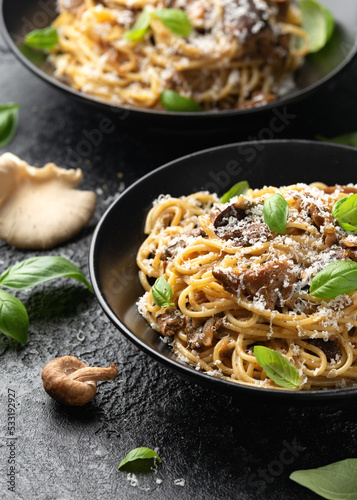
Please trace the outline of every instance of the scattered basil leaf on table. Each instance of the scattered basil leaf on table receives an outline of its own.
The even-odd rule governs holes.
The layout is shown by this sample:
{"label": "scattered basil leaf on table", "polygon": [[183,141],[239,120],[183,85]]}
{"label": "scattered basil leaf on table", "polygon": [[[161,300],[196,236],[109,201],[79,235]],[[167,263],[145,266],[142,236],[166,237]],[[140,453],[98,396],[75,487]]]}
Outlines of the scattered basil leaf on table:
{"label": "scattered basil leaf on table", "polygon": [[327,138],[323,136],[319,135],[316,136],[316,139],[320,140],[320,141],[339,144],[357,147],[357,132],[353,132],[349,133],[337,136],[331,138]]}
{"label": "scattered basil leaf on table", "polygon": [[58,278],[65,277],[76,279],[85,285],[88,289],[92,291],[92,287],[85,277],[80,269],[71,262],[63,257],[51,256],[44,256],[42,257],[32,257],[16,264],[8,268],[0,277],[0,286],[19,290],[29,288],[46,281]]}
{"label": "scattered basil leaf on table", "polygon": [[26,308],[21,301],[4,290],[0,290],[0,332],[14,339],[23,344],[26,344],[27,339],[29,320]]}
{"label": "scattered basil leaf on table", "polygon": [[322,497],[331,500],[357,500],[357,458],[352,459],[347,459],[327,465],[323,467],[312,469],[295,471],[290,475],[290,479],[307,488],[308,488]]}
{"label": "scattered basil leaf on table", "polygon": [[160,463],[161,459],[155,451],[149,448],[145,447],[140,447],[134,449],[129,452],[119,465],[118,469],[128,470],[140,472],[147,472],[150,470],[152,470],[156,460]]}
{"label": "scattered basil leaf on table", "polygon": [[171,300],[172,298],[172,290],[170,285],[162,275],[155,282],[151,289],[153,298],[155,303],[159,306],[164,308],[176,306]]}
{"label": "scattered basil leaf on table", "polygon": [[192,99],[187,98],[181,95],[174,91],[170,90],[163,90],[160,96],[160,100],[162,104],[168,111],[191,112],[195,112],[202,111],[201,106],[197,102]]}
{"label": "scattered basil leaf on table", "polygon": [[310,295],[324,299],[330,299],[342,294],[346,294],[351,293],[357,289],[357,262],[346,260],[334,262],[329,264],[323,269],[315,275],[310,284]]}
{"label": "scattered basil leaf on table", "polygon": [[276,193],[271,196],[265,200],[263,208],[264,220],[271,230],[280,234],[284,234],[286,231],[286,226],[288,214],[289,205],[280,193]]}
{"label": "scattered basil leaf on table", "polygon": [[6,146],[13,138],[15,134],[17,129],[18,119],[18,114],[20,106],[15,103],[10,103],[8,104],[0,104],[0,148]]}
{"label": "scattered basil leaf on table", "polygon": [[183,10],[179,9],[169,8],[165,8],[167,9],[156,10],[154,15],[161,20],[164,25],[172,32],[179,35],[186,37],[192,32],[193,28],[189,19],[187,15]]}
{"label": "scattered basil leaf on table", "polygon": [[332,210],[332,215],[338,222],[341,227],[347,231],[357,231],[357,193],[339,200],[333,205]]}
{"label": "scattered basil leaf on table", "polygon": [[[81,270],[71,262],[62,257],[46,256],[42,257],[32,257],[16,264],[10,267],[1,274],[0,279],[0,287],[5,287],[20,290],[28,288],[49,280],[63,277],[67,277],[75,279],[81,282],[91,291],[93,291],[91,286],[84,276]],[[0,332],[24,344],[27,340],[29,320],[27,312],[25,307],[20,300],[5,291],[0,289]]]}
{"label": "scattered basil leaf on table", "polygon": [[221,198],[221,203],[225,203],[229,201],[232,198],[239,195],[245,195],[247,192],[249,188],[249,184],[248,182],[244,180],[239,182],[235,184],[225,193],[223,195]]}
{"label": "scattered basil leaf on table", "polygon": [[124,38],[134,41],[137,41],[144,37],[147,32],[148,31],[151,19],[151,13],[144,9],[140,14],[131,29],[124,34]]}
{"label": "scattered basil leaf on table", "polygon": [[51,51],[58,43],[58,37],[57,30],[51,26],[41,29],[37,29],[32,31],[25,36],[25,45],[31,48],[43,51]]}
{"label": "scattered basil leaf on table", "polygon": [[264,346],[254,346],[254,354],[258,363],[264,370],[267,376],[277,385],[286,388],[297,388],[300,383],[299,371],[297,369],[290,361],[278,352],[272,349],[270,349]]}
{"label": "scattered basil leaf on table", "polygon": [[305,29],[309,36],[309,53],[315,53],[322,49],[328,42],[334,30],[334,19],[330,11],[324,6],[319,3],[315,0],[298,0],[298,5],[302,14],[302,27]]}

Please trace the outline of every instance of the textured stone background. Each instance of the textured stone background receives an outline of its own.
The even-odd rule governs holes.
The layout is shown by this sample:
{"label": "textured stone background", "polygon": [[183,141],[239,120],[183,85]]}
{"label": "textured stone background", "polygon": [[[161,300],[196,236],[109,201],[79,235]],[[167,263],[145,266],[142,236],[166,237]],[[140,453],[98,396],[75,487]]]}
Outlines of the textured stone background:
{"label": "textured stone background", "polygon": [[[18,294],[29,310],[30,322],[29,343],[24,347],[0,334],[0,489],[2,498],[24,500],[78,500],[187,499],[298,500],[318,497],[289,480],[289,474],[294,470],[319,466],[349,457],[357,457],[356,431],[357,415],[355,405],[317,408],[265,407],[242,404],[239,400],[211,392],[181,379],[137,350],[109,323],[92,295],[81,285],[69,280],[60,280]],[[48,253],[67,256],[87,273],[87,261],[91,235],[96,223],[115,196],[142,174],[169,160],[194,150],[256,136],[269,124],[270,116],[247,129],[241,122],[230,132],[201,135],[197,131],[190,136],[173,131],[145,130],[138,124],[128,129],[125,122],[113,117],[116,131],[106,135],[101,143],[79,159],[76,155],[84,132],[97,128],[105,113],[78,103],[41,82],[19,64],[0,41],[0,102],[17,102],[21,104],[20,121],[17,136],[7,149],[39,167],[50,160],[65,166],[80,166],[85,173],[83,187],[98,191],[98,206],[90,226],[74,240]],[[297,116],[278,137],[314,138],[316,133],[331,136],[357,129],[357,60],[347,71],[307,101],[288,110]],[[51,358],[67,354],[76,355],[89,364],[117,363],[119,375],[115,382],[102,383],[94,400],[84,408],[65,408],[52,401],[43,391],[40,375],[43,367]],[[140,445],[158,449],[162,462],[155,473],[133,477],[116,469],[129,450]],[[16,391],[16,494],[7,491],[6,479],[8,450],[6,446],[7,402],[8,388]],[[0,241],[0,273],[9,265],[37,253],[17,251]]]}

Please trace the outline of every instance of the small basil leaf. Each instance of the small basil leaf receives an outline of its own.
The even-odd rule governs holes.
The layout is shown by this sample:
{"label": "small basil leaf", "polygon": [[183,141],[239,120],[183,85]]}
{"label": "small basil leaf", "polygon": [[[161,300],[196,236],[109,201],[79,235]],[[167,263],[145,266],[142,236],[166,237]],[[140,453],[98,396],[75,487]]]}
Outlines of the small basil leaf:
{"label": "small basil leaf", "polygon": [[357,458],[352,458],[333,463],[320,468],[295,471],[290,475],[290,479],[318,494],[325,499],[334,500],[352,500],[357,498]]}
{"label": "small basil leaf", "polygon": [[23,344],[26,344],[27,340],[29,320],[27,310],[20,300],[3,290],[0,290],[0,332],[14,339]]}
{"label": "small basil leaf", "polygon": [[153,298],[155,303],[159,306],[164,308],[171,307],[175,306],[175,304],[171,302],[172,296],[172,291],[171,287],[164,277],[160,276],[155,282],[151,289]]}
{"label": "small basil leaf", "polygon": [[46,59],[46,55],[44,52],[40,52],[29,47],[24,44],[21,44],[18,48],[23,55],[31,62],[37,67],[41,66]]}
{"label": "small basil leaf", "polygon": [[347,223],[339,222],[340,227],[346,231],[351,231],[349,232],[357,231],[357,227],[355,226],[353,226]]}
{"label": "small basil leaf", "polygon": [[258,363],[264,370],[267,376],[277,385],[286,388],[296,388],[299,386],[300,382],[299,372],[295,366],[286,358],[278,352],[263,346],[254,346],[254,354]]}
{"label": "small basil leaf", "polygon": [[[149,471],[152,468],[156,459],[160,464],[161,460],[155,451],[149,448],[145,447],[140,447],[130,451],[122,461],[119,465],[118,469],[129,470],[133,471],[133,465],[136,471],[142,471],[140,462],[145,461],[146,465],[150,465]],[[145,467],[145,472],[147,471]]]}
{"label": "small basil leaf", "polygon": [[233,185],[226,193],[225,192],[221,198],[221,203],[226,203],[233,197],[246,194],[249,188],[249,183],[246,181],[241,181]]}
{"label": "small basil leaf", "polygon": [[352,133],[345,134],[338,136],[330,138],[327,138],[323,136],[317,135],[316,138],[317,139],[324,142],[328,142],[357,147],[357,132],[350,132]]}
{"label": "small basil leaf", "polygon": [[341,199],[337,201],[334,205],[332,209],[332,215],[338,222],[342,228],[348,231],[357,231],[357,194],[354,194],[347,197]]}
{"label": "small basil leaf", "polygon": [[348,198],[344,197],[346,198],[342,198],[336,202],[334,204],[331,211],[332,216],[336,219],[338,218],[338,215],[340,207],[346,200]]}
{"label": "small basil leaf", "polygon": [[148,11],[144,9],[140,14],[137,19],[132,28],[124,34],[124,38],[134,41],[137,41],[143,38],[147,32],[149,28],[152,14]]}
{"label": "small basil leaf", "polygon": [[329,264],[323,269],[315,275],[310,284],[310,295],[325,299],[330,299],[342,294],[348,294],[354,292],[357,288],[357,262],[346,260],[334,262]]}
{"label": "small basil leaf", "polygon": [[319,3],[315,0],[298,0],[298,5],[302,14],[302,27],[305,29],[309,36],[309,52],[314,53],[319,51],[326,45],[334,30],[334,20],[330,11],[324,6]]}
{"label": "small basil leaf", "polygon": [[289,205],[280,193],[275,193],[275,194],[266,199],[264,203],[263,210],[265,223],[268,225],[271,230],[280,234],[284,234],[286,231],[286,226],[288,214]]}
{"label": "small basil leaf", "polygon": [[170,111],[187,112],[195,112],[202,111],[201,106],[197,102],[192,99],[187,98],[182,96],[176,92],[171,90],[164,90],[160,96],[160,100],[162,104],[166,109]]}
{"label": "small basil leaf", "polygon": [[92,291],[92,287],[85,277],[80,269],[71,262],[62,257],[48,256],[42,257],[34,257],[27,259],[8,268],[0,277],[0,286],[19,290],[31,287],[46,281],[62,277],[66,277],[75,279],[79,281]]}
{"label": "small basil leaf", "polygon": [[185,37],[189,35],[192,31],[192,26],[190,21],[187,15],[183,10],[179,9],[169,8],[165,8],[167,9],[156,10],[154,15],[161,20],[164,25],[174,33]]}
{"label": "small basil leaf", "polygon": [[6,146],[13,138],[15,134],[17,129],[18,119],[18,114],[20,106],[14,103],[9,104],[0,104],[0,148]]}
{"label": "small basil leaf", "polygon": [[41,29],[37,29],[29,33],[25,37],[25,45],[28,47],[44,51],[51,51],[58,43],[58,37],[57,30],[51,26]]}

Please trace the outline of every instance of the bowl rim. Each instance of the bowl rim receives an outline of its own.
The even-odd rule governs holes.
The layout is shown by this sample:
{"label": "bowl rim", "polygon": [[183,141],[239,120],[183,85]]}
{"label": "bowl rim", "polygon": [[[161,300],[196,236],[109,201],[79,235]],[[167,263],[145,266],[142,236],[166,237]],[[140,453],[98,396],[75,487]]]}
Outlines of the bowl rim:
{"label": "bowl rim", "polygon": [[262,106],[245,109],[214,110],[198,112],[179,112],[163,110],[156,110],[136,107],[128,105],[121,105],[104,101],[100,99],[72,88],[39,68],[23,55],[14,41],[7,27],[4,13],[5,3],[11,0],[0,0],[0,31],[5,41],[19,61],[28,69],[37,76],[52,86],[71,95],[82,102],[111,110],[113,112],[129,112],[135,114],[140,114],[167,117],[192,117],[199,118],[212,117],[216,118],[248,115],[250,116],[295,102],[300,101],[318,89],[322,87],[338,74],[347,68],[357,54],[357,33],[349,53],[343,59],[338,66],[322,78],[302,89],[298,89]]}
{"label": "bowl rim", "polygon": [[278,140],[248,141],[238,142],[217,146],[194,152],[180,157],[154,169],[137,180],[126,189],[114,200],[101,217],[92,236],[89,253],[89,273],[94,292],[101,307],[110,320],[122,334],[142,351],[157,361],[183,376],[194,381],[199,384],[205,379],[201,378],[209,377],[211,388],[218,390],[224,387],[231,395],[235,392],[242,397],[247,396],[261,394],[263,399],[269,398],[273,402],[281,402],[285,398],[291,401],[295,400],[296,404],[307,402],[311,403],[314,401],[322,404],[332,400],[341,400],[345,398],[357,397],[357,385],[353,387],[305,391],[291,391],[283,389],[273,389],[250,386],[229,381],[197,370],[193,367],[179,362],[150,347],[119,319],[107,302],[97,280],[95,256],[99,236],[102,228],[105,224],[108,215],[127,194],[135,190],[137,185],[143,183],[154,174],[158,174],[166,169],[188,159],[218,151],[243,146],[264,145],[269,147],[270,144],[291,144],[305,146],[315,146],[324,149],[346,150],[351,152],[357,156],[357,149],[351,146],[298,139],[282,139]]}

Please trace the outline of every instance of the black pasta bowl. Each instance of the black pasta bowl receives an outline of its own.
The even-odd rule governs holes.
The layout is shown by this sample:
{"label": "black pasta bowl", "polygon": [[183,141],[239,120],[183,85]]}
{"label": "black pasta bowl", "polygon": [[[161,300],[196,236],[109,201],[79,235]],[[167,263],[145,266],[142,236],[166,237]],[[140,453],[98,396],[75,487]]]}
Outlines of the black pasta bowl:
{"label": "black pasta bowl", "polygon": [[333,14],[336,24],[335,32],[325,48],[316,54],[307,57],[306,62],[296,75],[296,89],[275,101],[260,107],[219,111],[187,112],[183,113],[148,109],[139,109],[134,107],[114,105],[73,89],[69,86],[55,78],[51,69],[45,65],[38,67],[19,50],[26,34],[32,30],[49,26],[56,16],[56,0],[0,0],[0,26],[1,32],[8,44],[22,64],[43,80],[61,90],[87,104],[98,106],[111,113],[127,123],[133,122],[152,126],[199,130],[209,128],[213,126],[248,124],[257,125],[257,121],[270,111],[276,108],[301,100],[322,87],[347,67],[357,52],[357,3],[353,0],[345,0],[341,3],[334,0],[320,0]]}
{"label": "black pasta bowl", "polygon": [[301,182],[308,183],[320,181],[330,185],[357,182],[357,149],[323,143],[304,141],[284,141],[240,142],[192,154],[171,162],[151,172],[132,185],[113,203],[100,220],[93,237],[90,252],[90,271],[93,288],[103,310],[122,334],[152,358],[192,381],[224,393],[261,402],[280,402],[291,404],[307,404],[348,401],[357,396],[357,387],[308,391],[275,390],[247,386],[210,376],[180,361],[170,348],[139,314],[135,304],[143,292],[138,276],[136,253],[144,239],[144,221],[153,201],[161,194],[169,194],[176,197],[202,190],[223,194],[230,186],[241,180],[247,180],[252,188],[259,188],[268,185],[282,186]]}

